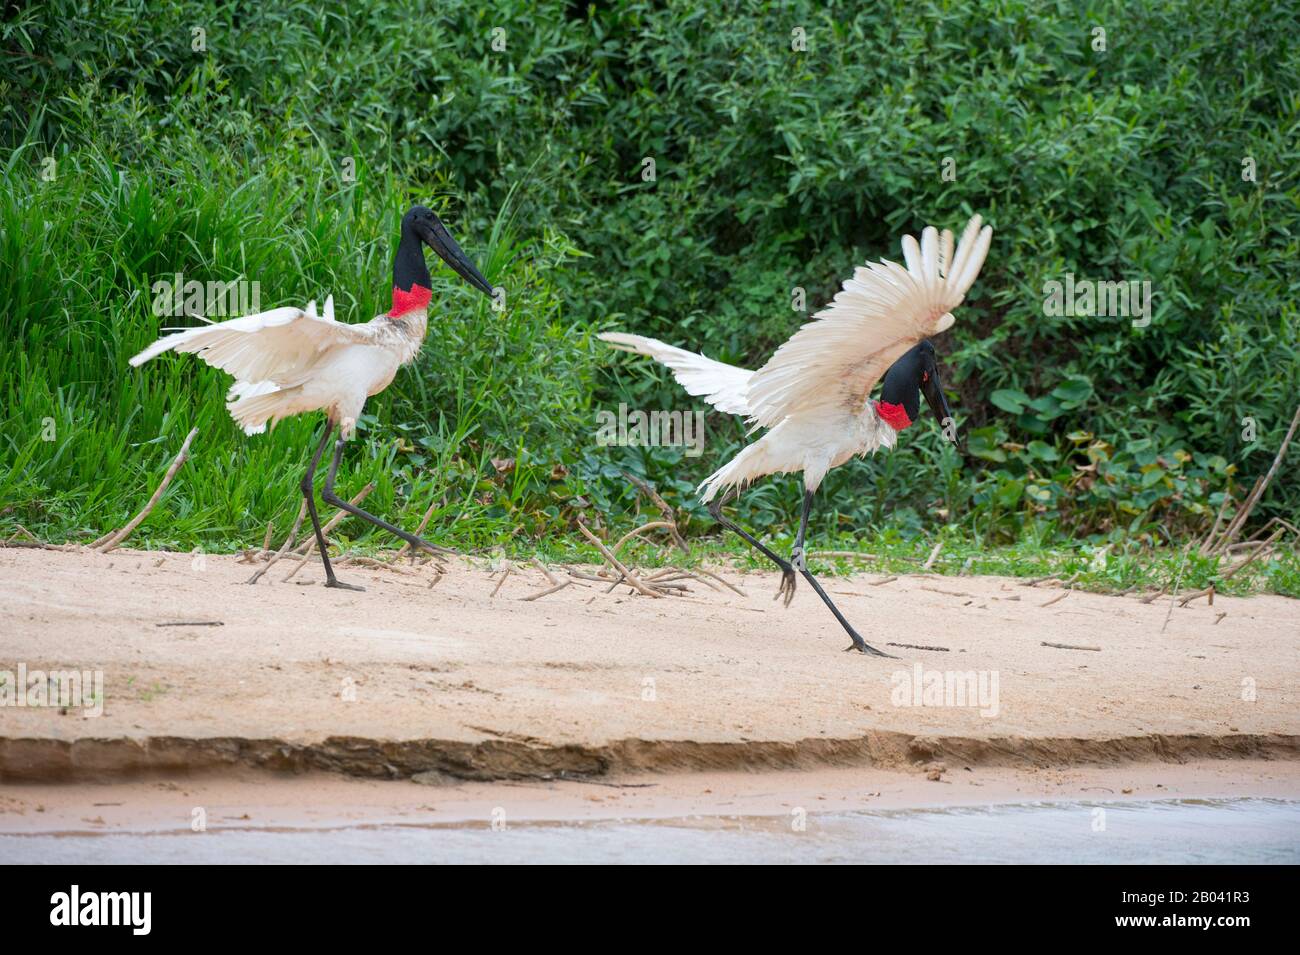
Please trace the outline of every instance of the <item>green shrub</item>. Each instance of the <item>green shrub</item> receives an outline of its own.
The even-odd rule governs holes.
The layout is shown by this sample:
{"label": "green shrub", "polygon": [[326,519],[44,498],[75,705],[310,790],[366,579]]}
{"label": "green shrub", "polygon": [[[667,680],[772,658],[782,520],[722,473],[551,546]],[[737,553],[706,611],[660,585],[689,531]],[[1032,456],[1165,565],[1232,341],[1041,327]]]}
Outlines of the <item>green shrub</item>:
{"label": "green shrub", "polygon": [[[807,316],[790,311],[792,287],[806,288],[812,312],[859,260],[897,254],[898,234],[931,223],[957,228],[976,210],[996,227],[987,267],[939,349],[973,456],[963,462],[924,422],[891,454],[832,474],[816,520],[839,532],[890,523],[911,534],[947,520],[991,539],[1013,540],[1038,518],[1065,535],[1177,535],[1206,523],[1226,487],[1260,474],[1273,458],[1300,394],[1296,299],[1300,222],[1294,143],[1300,121],[1299,4],[1285,2],[1030,2],[653,4],[323,2],[310,4],[58,0],[7,6],[0,16],[0,143],[7,148],[0,222],[0,326],[5,397],[1,498],[50,533],[92,534],[130,511],[193,423],[204,437],[160,538],[177,543],[248,541],[287,508],[313,423],[289,421],[268,438],[244,440],[222,416],[220,374],[174,359],[129,372],[124,360],[158,331],[144,297],[149,275],[258,279],[267,306],[335,292],[341,313],[366,318],[383,307],[395,216],[413,199],[435,202],[513,300],[503,318],[452,284],[420,365],[374,402],[350,480],[375,480],[377,503],[420,510],[431,494],[447,497],[433,527],[474,539],[560,529],[585,502],[617,512],[631,502],[618,468],[645,472],[687,507],[695,483],[744,441],[742,424],[713,415],[707,454],[692,460],[671,449],[595,449],[595,407],[692,407],[670,379],[599,352],[590,333],[614,325],[739,362],[757,364]],[[1117,318],[1045,316],[1044,283],[1072,273],[1089,279],[1150,281],[1155,305],[1146,328]],[[776,478],[748,495],[745,518],[761,527],[786,524],[795,513],[797,482]],[[1300,502],[1300,471],[1284,466],[1256,514],[1293,517]],[[59,440],[39,441],[39,421],[57,420]],[[792,28],[805,29],[807,51],[791,50]],[[57,160],[57,179],[41,179],[45,158]],[[355,163],[355,182],[340,177],[344,156]],[[642,180],[644,158],[655,159],[655,181]]]}

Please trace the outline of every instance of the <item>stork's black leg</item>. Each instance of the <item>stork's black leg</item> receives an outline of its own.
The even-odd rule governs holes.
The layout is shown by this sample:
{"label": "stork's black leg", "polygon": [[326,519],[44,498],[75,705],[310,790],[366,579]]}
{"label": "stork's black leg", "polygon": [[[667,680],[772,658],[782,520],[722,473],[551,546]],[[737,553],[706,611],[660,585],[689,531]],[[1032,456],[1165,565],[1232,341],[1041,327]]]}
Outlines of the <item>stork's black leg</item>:
{"label": "stork's black leg", "polygon": [[804,543],[814,492],[805,490],[799,530],[791,556],[791,562],[811,585],[854,642],[845,650],[856,650],[862,653],[885,657],[893,656],[880,651],[866,643],[846,619],[806,566],[804,551]]}
{"label": "stork's black leg", "polygon": [[313,526],[320,555],[322,559],[327,579],[325,587],[362,591],[363,587],[348,584],[338,581],[334,573],[328,556],[327,545],[318,516],[314,500],[314,475],[334,427],[333,423],[327,420],[321,440],[311,459],[309,466],[300,485]]}
{"label": "stork's black leg", "polygon": [[784,605],[788,606],[795,593],[796,578],[794,567],[738,525],[726,518],[722,513],[722,508],[736,496],[735,489],[730,489],[724,493],[723,497],[709,502],[708,509],[712,517],[725,528],[734,532],[756,549],[775,563],[783,572],[782,582],[774,599],[778,599],[784,596]]}
{"label": "stork's black leg", "polygon": [[335,451],[322,493],[322,500],[382,528],[408,542],[411,546],[425,550],[436,556],[452,552],[445,548],[438,548],[420,538],[401,529],[338,497],[334,492],[334,483],[345,445],[345,440],[341,436],[335,443]]}

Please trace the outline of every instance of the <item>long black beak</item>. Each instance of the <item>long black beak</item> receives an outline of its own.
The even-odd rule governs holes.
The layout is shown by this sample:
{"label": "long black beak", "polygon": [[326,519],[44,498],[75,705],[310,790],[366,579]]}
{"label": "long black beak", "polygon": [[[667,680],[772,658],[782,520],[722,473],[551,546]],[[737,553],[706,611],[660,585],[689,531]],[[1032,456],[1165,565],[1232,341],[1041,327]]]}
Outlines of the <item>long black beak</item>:
{"label": "long black beak", "polygon": [[942,427],[946,428],[948,421],[953,418],[943,390],[936,366],[931,365],[926,371],[921,387],[927,403]]}
{"label": "long black beak", "polygon": [[458,274],[470,284],[489,296],[493,296],[493,288],[441,223],[420,229],[420,238],[432,249]]}

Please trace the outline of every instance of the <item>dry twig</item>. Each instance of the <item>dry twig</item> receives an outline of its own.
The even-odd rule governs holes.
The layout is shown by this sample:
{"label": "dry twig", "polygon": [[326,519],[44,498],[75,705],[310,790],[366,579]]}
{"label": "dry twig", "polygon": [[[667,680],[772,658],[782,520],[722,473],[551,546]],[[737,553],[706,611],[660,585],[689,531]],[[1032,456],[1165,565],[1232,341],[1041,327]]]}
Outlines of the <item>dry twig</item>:
{"label": "dry twig", "polygon": [[1284,457],[1290,443],[1300,423],[1300,405],[1298,405],[1287,432],[1269,469],[1256,483],[1253,490],[1224,531],[1219,541],[1209,549],[1208,554],[1220,553],[1233,542],[1276,473]]}
{"label": "dry twig", "polygon": [[648,587],[626,568],[618,559],[580,520],[577,527],[587,538],[600,551],[602,555],[636,590],[644,595],[659,598],[662,594]]}
{"label": "dry twig", "polygon": [[490,599],[494,598],[512,572],[514,565],[507,561],[505,565],[503,574],[490,594]]}
{"label": "dry twig", "polygon": [[[431,503],[424,514],[420,523],[414,533],[414,536],[419,537],[422,535],[434,512],[445,500],[441,501],[436,501]],[[400,560],[412,546],[409,541],[404,541],[402,546],[395,556],[394,560]]]}
{"label": "dry twig", "polygon": [[923,570],[927,571],[931,569],[941,550],[944,542],[941,540],[936,542],[929,556],[923,565]]}
{"label": "dry twig", "polygon": [[307,506],[305,496],[300,503],[299,511],[290,532],[280,549],[272,556],[267,564],[255,571],[246,583],[250,585],[254,584],[279,560],[286,554],[293,545],[307,511]]}
{"label": "dry twig", "polygon": [[643,494],[647,496],[663,514],[665,523],[669,525],[670,533],[676,546],[685,554],[689,554],[689,548],[679,530],[674,511],[663,499],[652,486],[642,479],[624,470],[623,475],[631,483]]}
{"label": "dry twig", "polygon": [[520,598],[519,599],[526,602],[533,601],[549,595],[568,587],[573,582],[570,580],[563,580],[556,583],[556,584],[542,591]]}
{"label": "dry twig", "polygon": [[178,471],[188,458],[189,447],[198,430],[193,427],[185,439],[181,448],[169,467],[164,477],[143,509],[123,527],[117,531],[105,535],[91,544],[90,547],[100,553],[107,553],[121,544],[151,512]]}

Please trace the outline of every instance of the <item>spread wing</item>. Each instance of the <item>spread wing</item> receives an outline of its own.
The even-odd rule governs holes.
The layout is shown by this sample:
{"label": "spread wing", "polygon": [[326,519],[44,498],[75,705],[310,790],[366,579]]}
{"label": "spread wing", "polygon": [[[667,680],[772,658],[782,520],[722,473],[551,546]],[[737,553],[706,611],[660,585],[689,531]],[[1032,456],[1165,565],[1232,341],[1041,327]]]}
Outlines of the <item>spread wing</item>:
{"label": "spread wing", "polygon": [[901,241],[907,268],[886,260],[857,268],[831,303],[797,331],[749,381],[747,396],[750,420],[756,426],[772,428],[792,413],[827,408],[861,409],[875,383],[902,354],[923,339],[950,328],[955,319],[952,314],[978,275],[990,246],[992,230],[975,215],[967,225],[954,254],[952,233],[946,229],[941,235],[931,226],[923,230],[920,245],[910,234]]}
{"label": "spread wing", "polygon": [[166,351],[194,353],[208,364],[231,374],[240,383],[283,383],[301,378],[322,352],[336,345],[369,343],[374,341],[375,328],[368,324],[348,324],[334,321],[332,296],[326,300],[324,317],[317,315],[314,300],[304,309],[287,307],[186,330],[162,338],[129,360],[132,366],[138,366]]}

